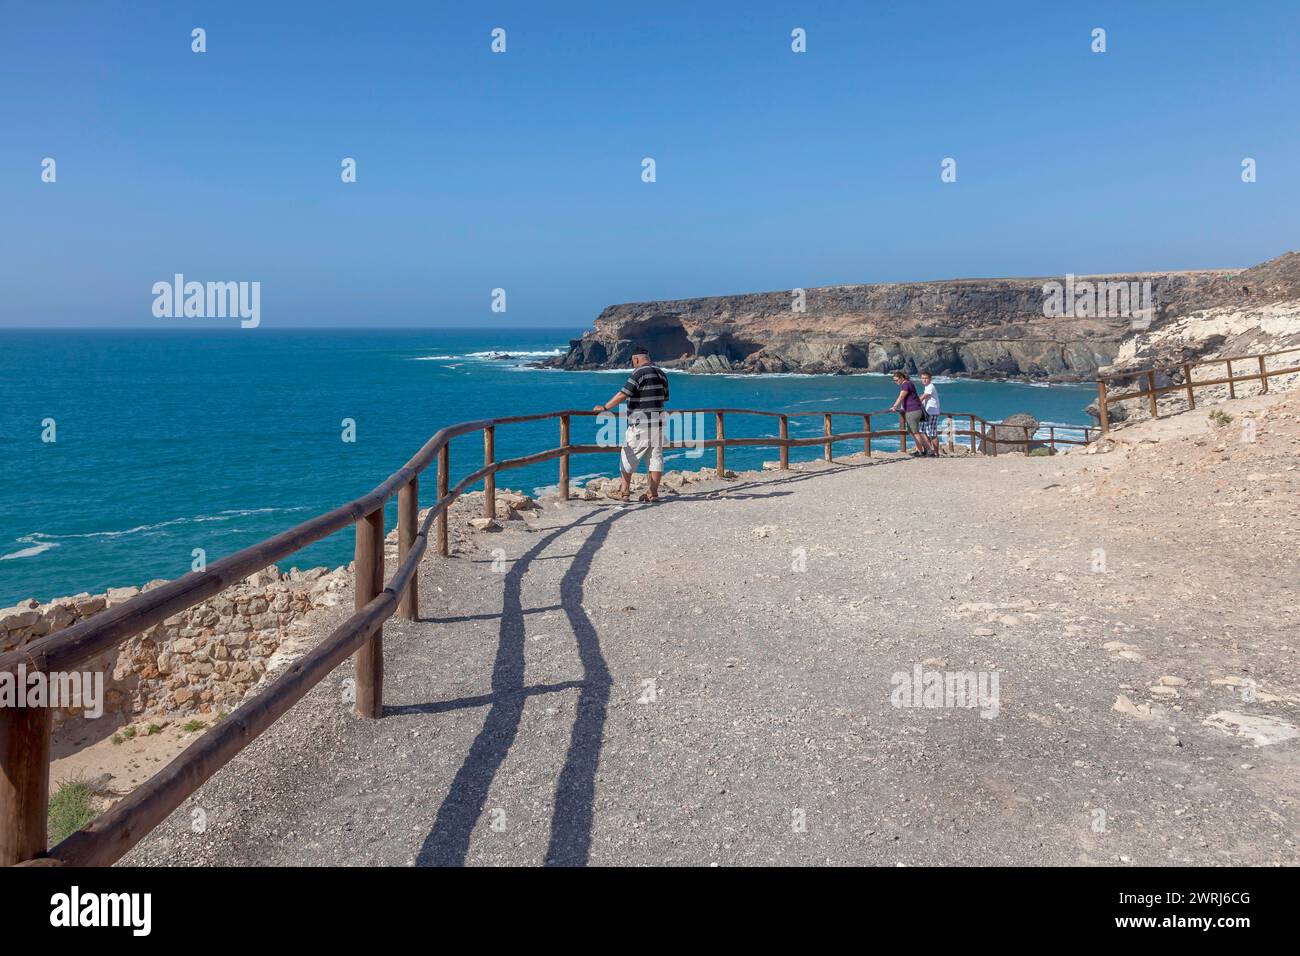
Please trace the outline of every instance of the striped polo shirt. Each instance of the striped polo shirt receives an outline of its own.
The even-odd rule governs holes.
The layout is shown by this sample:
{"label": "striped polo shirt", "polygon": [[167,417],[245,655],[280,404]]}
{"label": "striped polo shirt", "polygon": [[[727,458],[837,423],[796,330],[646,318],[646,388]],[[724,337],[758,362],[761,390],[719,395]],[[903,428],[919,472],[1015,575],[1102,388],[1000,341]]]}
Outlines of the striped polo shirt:
{"label": "striped polo shirt", "polygon": [[627,404],[629,414],[639,411],[645,413],[662,410],[669,397],[669,384],[665,373],[654,364],[646,364],[635,369],[621,390],[628,398]]}

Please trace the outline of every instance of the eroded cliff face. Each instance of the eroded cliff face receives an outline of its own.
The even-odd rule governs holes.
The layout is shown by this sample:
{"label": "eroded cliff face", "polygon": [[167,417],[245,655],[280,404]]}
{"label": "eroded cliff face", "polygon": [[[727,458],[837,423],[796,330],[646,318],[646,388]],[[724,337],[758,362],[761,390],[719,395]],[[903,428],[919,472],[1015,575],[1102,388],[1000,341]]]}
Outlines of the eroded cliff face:
{"label": "eroded cliff face", "polygon": [[645,344],[660,364],[699,372],[814,373],[888,372],[897,369],[990,378],[1008,377],[1052,381],[1088,380],[1116,359],[1125,343],[1201,310],[1247,308],[1297,295],[1300,256],[1292,253],[1253,269],[1074,277],[1076,283],[1149,283],[1152,311],[1149,325],[1131,314],[1100,316],[1085,307],[1058,317],[1045,316],[1046,282],[1065,283],[1065,277],[965,280],[824,287],[805,290],[801,312],[794,290],[609,306],[597,317],[593,329],[547,365],[572,369],[595,369],[627,366],[633,346]]}

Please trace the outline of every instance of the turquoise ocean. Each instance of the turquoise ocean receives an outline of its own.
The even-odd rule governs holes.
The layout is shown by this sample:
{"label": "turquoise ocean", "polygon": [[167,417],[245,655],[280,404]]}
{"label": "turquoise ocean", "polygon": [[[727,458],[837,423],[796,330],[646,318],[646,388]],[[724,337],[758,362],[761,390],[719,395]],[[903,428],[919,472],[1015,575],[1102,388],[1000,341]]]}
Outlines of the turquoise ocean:
{"label": "turquoise ocean", "polygon": [[[189,571],[197,547],[212,561],[366,492],[396,470],[439,428],[459,421],[591,406],[609,399],[623,382],[623,372],[573,372],[527,368],[526,364],[563,351],[580,329],[294,331],[255,329],[221,331],[0,331],[0,606],[178,576]],[[790,411],[882,409],[897,392],[887,376],[713,376],[672,374],[672,405]],[[944,409],[996,419],[1027,410],[1046,423],[1084,424],[1093,387],[938,379]],[[517,457],[559,444],[556,422],[502,426],[495,437],[498,458]],[[283,566],[338,565],[351,560],[352,533],[343,532],[303,550]],[[544,495],[556,483],[556,462],[501,474],[498,485]],[[477,433],[452,443],[453,481],[482,465],[482,439]],[[617,456],[575,456],[571,469],[575,488],[590,477],[616,474]],[[728,418],[728,437],[774,434],[775,421],[763,418]],[[729,448],[728,467],[753,468],[776,457],[776,449]],[[792,438],[820,434],[820,417],[791,421]],[[573,442],[595,442],[594,419],[575,420]],[[712,452],[702,458],[675,457],[666,467],[695,469],[712,463]],[[343,419],[355,420],[355,442],[343,442]],[[814,458],[821,448],[792,449],[791,459]],[[432,500],[432,470],[422,486],[422,506]],[[841,431],[861,427],[846,420]],[[842,452],[861,450],[853,441]]]}

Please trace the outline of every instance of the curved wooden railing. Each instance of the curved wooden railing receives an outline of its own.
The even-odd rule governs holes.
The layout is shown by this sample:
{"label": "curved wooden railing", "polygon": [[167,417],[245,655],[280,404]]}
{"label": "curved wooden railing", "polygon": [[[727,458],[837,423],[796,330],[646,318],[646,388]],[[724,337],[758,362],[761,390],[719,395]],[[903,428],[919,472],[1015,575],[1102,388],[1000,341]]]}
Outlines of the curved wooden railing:
{"label": "curved wooden railing", "polygon": [[[570,410],[460,423],[441,429],[404,465],[367,494],[193,572],[0,657],[0,673],[66,672],[121,645],[125,640],[241,582],[250,575],[352,524],[355,528],[354,613],[264,690],[246,701],[153,776],[87,826],[46,850],[51,708],[0,708],[0,865],[109,865],[116,861],[350,655],[355,659],[355,713],[374,719],[382,714],[382,625],[392,614],[414,621],[418,604],[418,568],[433,528],[438,553],[448,555],[447,515],[450,505],[473,484],[484,482],[486,516],[495,516],[495,483],[498,472],[559,459],[559,498],[569,499],[569,457],[578,454],[619,452],[618,446],[570,444],[570,420],[598,412]],[[779,447],[781,469],[789,468],[789,448],[822,445],[824,459],[830,462],[834,443],[860,439],[871,456],[873,439],[897,437],[904,452],[908,439],[901,414],[898,428],[872,430],[871,417],[892,412],[813,411],[792,413],[713,408],[672,410],[680,414],[715,415],[715,438],[666,443],[665,448],[715,447],[717,471],[724,475],[726,447],[769,446]],[[1027,426],[1003,426],[969,413],[943,413],[951,424],[940,432],[952,448],[959,438],[969,438],[971,450],[996,455],[999,445],[1021,446],[1027,455],[1035,441]],[[559,419],[559,446],[527,456],[496,461],[494,432],[498,426]],[[450,487],[450,441],[475,431],[484,434],[484,465]],[[779,419],[778,437],[726,438],[726,415],[756,415]],[[398,563],[392,577],[384,584],[384,506],[395,494],[398,499]],[[421,523],[418,510],[419,475],[437,459],[437,499]],[[789,419],[822,415],[823,435],[790,439]],[[1046,445],[1087,445],[1094,430],[1087,426],[1060,426],[1083,432],[1082,440],[1059,437],[1051,425]],[[862,431],[833,433],[834,416],[861,417]],[[1023,429],[1023,437],[1010,438],[1009,428]]]}
{"label": "curved wooden railing", "polygon": [[[1110,425],[1108,405],[1123,401],[1146,397],[1149,401],[1149,411],[1153,418],[1159,417],[1158,395],[1174,392],[1185,392],[1188,409],[1193,411],[1196,407],[1194,389],[1227,384],[1230,399],[1236,399],[1236,384],[1258,380],[1261,384],[1261,393],[1268,393],[1268,378],[1300,372],[1300,365],[1285,366],[1281,368],[1267,368],[1267,359],[1281,355],[1300,354],[1300,347],[1275,351],[1205,360],[1160,367],[1153,366],[1100,376],[1098,380],[1098,416],[1101,434],[1108,434]],[[1108,383],[1117,380],[1135,380],[1144,378],[1147,387],[1119,394],[1109,394]],[[1200,367],[1226,364],[1226,373],[1224,377],[1193,381],[1192,369]],[[1234,373],[1233,362],[1241,363],[1256,362],[1258,371],[1243,375]],[[1157,387],[1156,378],[1158,374],[1170,379],[1170,384]],[[1176,376],[1181,376],[1181,381],[1173,382]]]}

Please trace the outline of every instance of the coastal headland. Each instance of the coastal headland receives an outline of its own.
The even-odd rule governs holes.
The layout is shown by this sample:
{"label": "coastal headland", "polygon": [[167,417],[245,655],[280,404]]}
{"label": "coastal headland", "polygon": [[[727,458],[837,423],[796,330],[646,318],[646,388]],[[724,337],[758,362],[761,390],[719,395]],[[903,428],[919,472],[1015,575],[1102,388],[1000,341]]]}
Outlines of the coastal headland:
{"label": "coastal headland", "polygon": [[646,344],[663,365],[701,373],[835,373],[906,371],[988,378],[1016,378],[1060,382],[1089,380],[1115,362],[1191,361],[1219,351],[1243,353],[1297,344],[1300,321],[1300,253],[1291,252],[1247,269],[1032,278],[972,279],[827,287],[613,305],[600,312],[591,330],[571,343],[568,352],[540,364],[565,369],[600,369],[627,366],[634,343]]}

